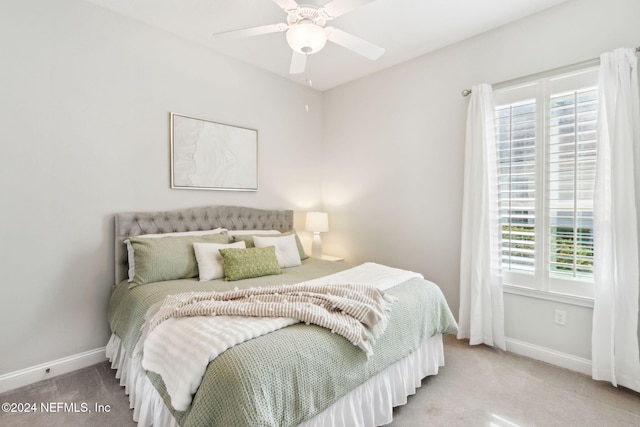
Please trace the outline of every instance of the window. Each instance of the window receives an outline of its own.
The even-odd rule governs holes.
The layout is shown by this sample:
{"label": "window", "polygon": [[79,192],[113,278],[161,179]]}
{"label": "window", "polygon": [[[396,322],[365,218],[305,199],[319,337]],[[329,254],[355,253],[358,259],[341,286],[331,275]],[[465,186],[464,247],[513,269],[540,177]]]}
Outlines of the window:
{"label": "window", "polygon": [[513,88],[494,90],[496,102],[496,128],[500,213],[502,236],[502,260],[505,283],[544,291],[589,297],[593,297],[593,191],[595,174],[597,99],[597,67],[564,75],[544,78]]}

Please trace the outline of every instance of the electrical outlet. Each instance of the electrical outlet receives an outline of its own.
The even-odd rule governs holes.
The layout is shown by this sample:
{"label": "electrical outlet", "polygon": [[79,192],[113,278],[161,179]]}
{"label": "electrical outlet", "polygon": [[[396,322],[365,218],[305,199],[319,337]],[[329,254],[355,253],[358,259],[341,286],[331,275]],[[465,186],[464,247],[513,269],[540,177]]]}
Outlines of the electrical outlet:
{"label": "electrical outlet", "polygon": [[562,310],[555,310],[554,319],[554,323],[562,326],[566,326],[566,311]]}

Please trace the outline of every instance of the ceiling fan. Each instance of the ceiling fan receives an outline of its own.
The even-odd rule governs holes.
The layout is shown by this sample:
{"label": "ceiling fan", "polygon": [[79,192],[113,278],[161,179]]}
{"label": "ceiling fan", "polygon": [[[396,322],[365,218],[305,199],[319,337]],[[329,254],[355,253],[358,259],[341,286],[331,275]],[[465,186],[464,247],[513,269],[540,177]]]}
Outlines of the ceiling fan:
{"label": "ceiling fan", "polygon": [[372,60],[378,59],[384,52],[384,48],[366,41],[334,27],[326,26],[326,23],[356,8],[371,2],[375,0],[333,0],[321,7],[305,5],[300,5],[294,0],[272,0],[287,13],[287,23],[279,23],[213,34],[218,38],[235,39],[286,31],[286,39],[293,52],[290,68],[290,74],[299,74],[305,72],[307,56],[319,52],[325,45],[328,40]]}

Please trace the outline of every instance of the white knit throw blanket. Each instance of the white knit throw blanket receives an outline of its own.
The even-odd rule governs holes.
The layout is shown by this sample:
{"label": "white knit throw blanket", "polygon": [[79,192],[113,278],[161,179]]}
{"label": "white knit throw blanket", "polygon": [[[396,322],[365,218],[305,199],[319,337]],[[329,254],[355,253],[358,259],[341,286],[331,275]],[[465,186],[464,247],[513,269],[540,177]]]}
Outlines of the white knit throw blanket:
{"label": "white knit throw blanket", "polygon": [[143,349],[142,367],[162,376],[175,409],[186,410],[201,381],[209,362],[230,347],[300,321],[319,325],[341,335],[371,355],[375,341],[387,327],[388,313],[395,298],[385,294],[383,290],[421,275],[372,263],[367,263],[342,272],[298,284],[220,292],[195,292],[172,295],[150,309],[135,353]]}

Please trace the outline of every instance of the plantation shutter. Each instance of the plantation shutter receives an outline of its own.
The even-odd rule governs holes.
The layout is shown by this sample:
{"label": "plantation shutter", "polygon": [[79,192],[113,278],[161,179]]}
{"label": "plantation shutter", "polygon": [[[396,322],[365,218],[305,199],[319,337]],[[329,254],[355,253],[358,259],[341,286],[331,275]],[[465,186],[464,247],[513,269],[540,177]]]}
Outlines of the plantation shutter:
{"label": "plantation shutter", "polygon": [[500,214],[502,237],[502,263],[505,270],[533,273],[535,266],[536,179],[536,104],[535,99],[528,100],[496,108],[496,133],[498,148],[498,171]]}
{"label": "plantation shutter", "polygon": [[588,88],[552,94],[549,101],[547,176],[548,200],[549,265],[550,275],[558,277],[575,277],[582,276],[591,277],[593,273],[593,193],[595,174],[596,144],[597,88]]}

